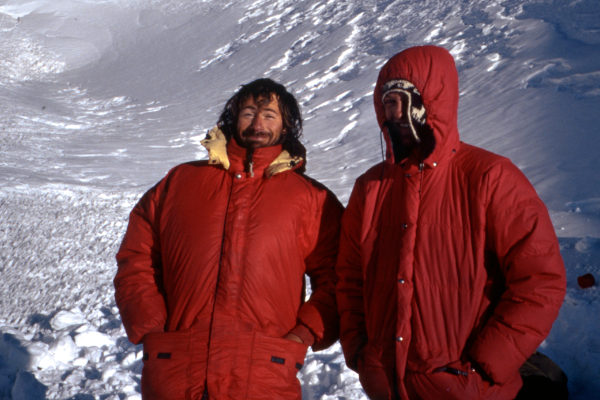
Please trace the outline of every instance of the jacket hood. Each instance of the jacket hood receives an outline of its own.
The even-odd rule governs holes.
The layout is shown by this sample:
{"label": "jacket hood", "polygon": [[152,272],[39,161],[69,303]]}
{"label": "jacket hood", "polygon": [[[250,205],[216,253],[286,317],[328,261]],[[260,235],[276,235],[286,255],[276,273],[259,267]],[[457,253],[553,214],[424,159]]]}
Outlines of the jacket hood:
{"label": "jacket hood", "polygon": [[374,93],[374,105],[378,123],[385,137],[387,162],[394,163],[391,139],[385,124],[385,112],[382,100],[382,88],[389,80],[406,80],[412,83],[421,94],[427,115],[426,123],[433,130],[436,146],[433,152],[423,161],[428,166],[434,166],[450,158],[459,146],[459,134],[457,124],[457,116],[459,96],[458,83],[458,75],[453,57],[448,51],[443,48],[435,46],[420,46],[407,49],[395,55],[384,65],[379,74]]}

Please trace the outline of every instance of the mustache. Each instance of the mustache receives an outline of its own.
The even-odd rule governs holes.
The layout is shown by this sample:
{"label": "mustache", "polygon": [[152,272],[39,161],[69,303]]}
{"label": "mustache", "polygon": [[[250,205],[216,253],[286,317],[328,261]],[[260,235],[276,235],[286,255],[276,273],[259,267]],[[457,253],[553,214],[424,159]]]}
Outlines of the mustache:
{"label": "mustache", "polygon": [[387,120],[385,122],[385,127],[386,125],[389,129],[393,129],[397,130],[400,128],[410,128],[410,124],[407,122],[403,122],[397,121],[399,122]]}
{"label": "mustache", "polygon": [[242,131],[242,137],[247,136],[267,136],[270,134],[266,131],[258,131],[251,127],[249,127]]}
{"label": "mustache", "polygon": [[386,120],[384,125],[388,128],[388,131],[394,140],[396,138],[399,138],[401,134],[400,131],[400,124],[398,124],[392,121]]}

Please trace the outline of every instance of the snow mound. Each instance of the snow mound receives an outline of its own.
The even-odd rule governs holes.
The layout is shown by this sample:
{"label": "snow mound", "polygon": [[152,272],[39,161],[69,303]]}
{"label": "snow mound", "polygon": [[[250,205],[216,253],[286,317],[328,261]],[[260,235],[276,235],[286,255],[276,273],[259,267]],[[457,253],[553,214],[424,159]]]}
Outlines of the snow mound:
{"label": "snow mound", "polygon": [[101,347],[106,346],[108,347],[114,345],[114,341],[107,335],[100,332],[94,331],[86,331],[75,336],[74,340],[76,345],[80,347],[94,347],[92,346]]}
{"label": "snow mound", "polygon": [[84,315],[80,312],[78,313],[66,311],[59,311],[50,321],[51,327],[55,330],[62,330],[72,326],[78,326],[88,322]]}

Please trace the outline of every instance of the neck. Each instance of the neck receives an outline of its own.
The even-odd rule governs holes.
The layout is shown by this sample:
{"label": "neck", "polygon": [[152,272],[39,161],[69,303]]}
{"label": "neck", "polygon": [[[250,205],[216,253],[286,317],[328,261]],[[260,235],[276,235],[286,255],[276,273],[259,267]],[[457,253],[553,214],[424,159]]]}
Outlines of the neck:
{"label": "neck", "polygon": [[392,143],[392,147],[394,155],[394,159],[396,163],[398,163],[407,158],[413,151],[416,146],[416,143],[404,144],[402,140],[402,136],[399,130],[395,124],[391,123],[386,123],[387,129]]}
{"label": "neck", "polygon": [[255,174],[259,173],[268,167],[282,152],[282,145],[277,145],[253,149],[249,149],[242,147],[234,140],[230,140],[227,146],[227,153],[230,161],[235,169],[251,174]]}

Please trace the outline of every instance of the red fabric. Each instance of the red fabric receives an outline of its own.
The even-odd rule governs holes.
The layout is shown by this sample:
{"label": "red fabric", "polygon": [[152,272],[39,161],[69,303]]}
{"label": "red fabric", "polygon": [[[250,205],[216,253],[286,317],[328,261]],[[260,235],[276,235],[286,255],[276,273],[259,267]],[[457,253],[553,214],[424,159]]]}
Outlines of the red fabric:
{"label": "red fabric", "polygon": [[[372,168],[357,180],[343,219],[337,270],[338,275],[337,296],[341,322],[341,341],[348,366],[359,371],[369,367],[369,374],[361,374],[361,383],[371,398],[391,398],[392,392],[371,394],[369,387],[396,386],[402,399],[513,399],[521,385],[518,368],[536,349],[548,334],[561,306],[566,286],[565,272],[556,237],[546,208],[527,179],[508,159],[460,142],[457,126],[458,77],[453,58],[446,50],[431,45],[406,50],[393,57],[381,70],[374,93],[375,110],[388,147],[386,161]],[[433,130],[437,145],[420,170],[418,151],[399,163],[394,163],[390,140],[384,125],[385,117],[381,96],[381,87],[391,79],[404,79],[413,83],[422,95],[427,114],[427,123]],[[480,368],[481,375],[472,370]]]}
{"label": "red fabric", "polygon": [[[228,145],[229,170],[200,161],[177,166],[142,198],[131,213],[128,229],[117,256],[119,269],[115,279],[116,299],[129,339],[134,343],[143,343],[147,356],[142,375],[143,399],[200,399],[207,385],[210,399],[301,399],[301,390],[296,374],[303,363],[308,344],[316,350],[326,348],[337,340],[339,328],[334,290],[337,279],[334,269],[338,243],[342,207],[333,194],[314,181],[293,171],[282,172],[267,179],[263,172],[281,151],[281,146],[259,149],[254,152],[254,178],[244,172],[245,151],[233,142]],[[309,301],[303,302],[304,273],[310,277],[312,293]],[[307,343],[301,344],[281,338],[292,330]]]}

